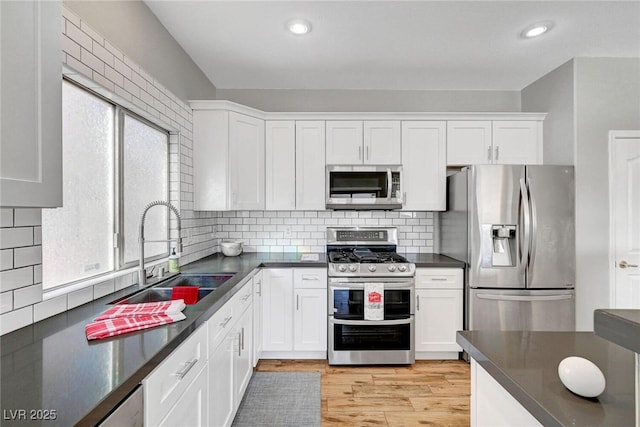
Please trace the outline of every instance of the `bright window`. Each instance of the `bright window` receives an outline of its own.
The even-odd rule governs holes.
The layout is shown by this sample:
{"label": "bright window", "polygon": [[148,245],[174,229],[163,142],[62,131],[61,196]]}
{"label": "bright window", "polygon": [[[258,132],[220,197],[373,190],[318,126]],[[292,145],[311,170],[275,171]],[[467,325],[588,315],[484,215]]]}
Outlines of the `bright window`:
{"label": "bright window", "polygon": [[[42,209],[43,289],[51,289],[138,264],[138,226],[144,206],[155,200],[168,200],[168,133],[110,102],[72,83],[63,81],[63,208]],[[167,210],[157,207],[149,211],[145,224],[145,239],[150,240],[166,240],[168,233]],[[168,255],[168,243],[150,243],[144,248],[147,259]]]}

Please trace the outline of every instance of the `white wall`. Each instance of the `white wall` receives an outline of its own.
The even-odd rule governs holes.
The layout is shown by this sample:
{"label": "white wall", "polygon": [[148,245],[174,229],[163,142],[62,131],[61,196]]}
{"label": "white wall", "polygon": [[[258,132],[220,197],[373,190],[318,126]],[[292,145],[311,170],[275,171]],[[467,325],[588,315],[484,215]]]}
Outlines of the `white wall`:
{"label": "white wall", "polygon": [[145,3],[139,0],[86,0],[76,1],[64,0],[64,6],[73,12],[126,55],[133,60],[182,100],[199,99],[215,99],[216,88],[159,21]]}
{"label": "white wall", "polygon": [[536,81],[522,91],[522,110],[544,108],[550,113],[544,123],[551,128],[549,134],[545,133],[545,163],[548,159],[546,149],[550,149],[549,162],[560,163],[573,158],[576,169],[576,329],[593,330],[593,310],[610,307],[609,294],[610,290],[608,256],[609,240],[608,147],[608,131],[614,130],[640,129],[640,58],[576,58]]}
{"label": "white wall", "polygon": [[571,60],[547,74],[522,90],[522,112],[547,112],[548,114],[544,122],[543,131],[543,164],[570,165],[575,165],[574,153],[575,145],[574,116],[575,112],[574,101],[574,61]]}
{"label": "white wall", "polygon": [[305,90],[227,89],[217,88],[217,99],[228,100],[269,112],[319,111],[326,112],[482,112],[520,112],[520,92],[516,91],[418,91],[396,90]]}
{"label": "white wall", "polygon": [[621,130],[640,129],[640,59],[592,58],[579,58],[575,60],[576,74],[575,86],[576,108],[575,124],[576,128],[576,232],[577,280],[578,288],[576,296],[577,310],[577,329],[582,330],[593,330],[593,309],[610,307],[609,294],[610,290],[608,254],[609,244],[608,137],[609,130]]}

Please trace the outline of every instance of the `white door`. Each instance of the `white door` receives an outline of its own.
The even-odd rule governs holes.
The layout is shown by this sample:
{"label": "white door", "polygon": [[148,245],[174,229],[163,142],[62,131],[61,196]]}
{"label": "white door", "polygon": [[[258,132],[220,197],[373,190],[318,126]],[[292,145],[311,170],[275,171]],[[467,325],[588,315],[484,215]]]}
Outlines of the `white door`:
{"label": "white door", "polygon": [[611,205],[610,209],[612,245],[613,270],[612,275],[613,282],[611,299],[613,308],[622,309],[640,309],[640,131],[612,131],[609,138],[610,160],[611,169],[610,174]]}
{"label": "white door", "polygon": [[209,425],[209,404],[210,402],[207,383],[208,377],[208,367],[206,364],[203,369],[189,386],[173,408],[169,412],[160,424],[161,427],[183,426],[198,427],[205,427]]}
{"label": "white door", "polygon": [[267,121],[265,125],[266,141],[265,166],[266,184],[266,210],[295,210],[295,182],[296,168],[295,161],[296,157],[295,148],[295,121]]}
{"label": "white door", "polygon": [[364,159],[363,140],[363,125],[362,121],[326,121],[326,163],[329,165],[347,165],[362,164]]}
{"label": "white door", "polygon": [[234,410],[238,408],[253,372],[252,353],[252,323],[251,308],[248,308],[242,315],[236,327],[235,331],[238,340],[237,347],[234,348],[234,355],[235,359],[234,364],[234,390],[235,394],[234,399]]}
{"label": "white door", "polygon": [[296,135],[295,144],[295,168],[296,210],[325,210],[326,197],[325,192],[325,121],[296,121],[295,128]]}
{"label": "white door", "polygon": [[233,377],[234,371],[234,345],[236,340],[236,336],[233,331],[230,331],[219,345],[210,358],[209,374],[210,378],[209,383],[209,392],[211,397],[210,404],[210,425],[217,426],[227,426],[231,424],[234,411],[234,381]]}
{"label": "white door", "polygon": [[262,284],[262,270],[259,270],[254,276],[252,280],[254,293],[252,306],[253,312],[253,366],[256,367],[262,351]]}
{"label": "white door", "polygon": [[363,126],[364,130],[364,163],[375,165],[397,165],[401,164],[401,140],[400,121],[389,121],[377,120],[375,121],[365,121]]}

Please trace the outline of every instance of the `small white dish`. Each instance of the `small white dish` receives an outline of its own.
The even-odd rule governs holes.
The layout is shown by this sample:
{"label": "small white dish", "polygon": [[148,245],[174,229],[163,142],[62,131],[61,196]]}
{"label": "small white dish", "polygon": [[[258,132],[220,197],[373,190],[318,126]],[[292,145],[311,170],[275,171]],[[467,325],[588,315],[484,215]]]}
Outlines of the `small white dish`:
{"label": "small white dish", "polygon": [[596,397],[603,393],[606,385],[606,381],[602,372],[594,363],[587,359],[576,356],[571,356],[562,360],[558,366],[558,374],[562,383],[566,387],[572,392],[580,396],[591,398]]}

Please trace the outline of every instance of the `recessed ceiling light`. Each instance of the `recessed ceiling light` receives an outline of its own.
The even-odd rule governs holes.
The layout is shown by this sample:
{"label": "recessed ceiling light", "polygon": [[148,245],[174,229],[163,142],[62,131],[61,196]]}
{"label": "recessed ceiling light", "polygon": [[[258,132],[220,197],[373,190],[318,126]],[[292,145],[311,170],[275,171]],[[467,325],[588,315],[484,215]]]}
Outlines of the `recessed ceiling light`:
{"label": "recessed ceiling light", "polygon": [[301,35],[306,34],[311,31],[311,23],[303,19],[294,19],[287,22],[286,26],[288,30],[292,33],[297,35]]}
{"label": "recessed ceiling light", "polygon": [[553,26],[553,22],[541,22],[543,23],[538,23],[530,26],[521,32],[521,37],[526,38],[531,38],[539,36],[549,31]]}

